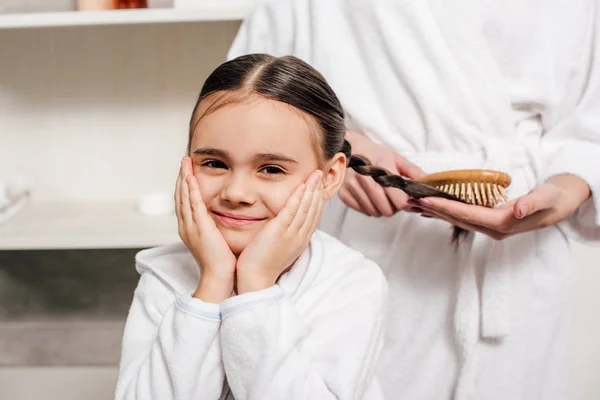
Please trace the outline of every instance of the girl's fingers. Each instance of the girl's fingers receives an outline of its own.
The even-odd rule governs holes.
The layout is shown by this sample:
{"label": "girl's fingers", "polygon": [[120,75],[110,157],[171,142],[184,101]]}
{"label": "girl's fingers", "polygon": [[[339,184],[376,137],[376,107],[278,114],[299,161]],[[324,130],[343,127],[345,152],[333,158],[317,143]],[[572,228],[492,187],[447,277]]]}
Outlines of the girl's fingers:
{"label": "girl's fingers", "polygon": [[187,183],[187,179],[183,179],[181,183],[181,199],[180,203],[183,225],[185,229],[188,234],[193,232],[194,224],[189,195],[189,188]]}
{"label": "girl's fingers", "polygon": [[312,173],[307,181],[306,186],[306,190],[298,206],[298,209],[292,221],[286,228],[288,228],[294,232],[298,232],[304,224],[307,218],[310,208],[312,204],[315,191],[320,180],[322,175],[320,171]]}
{"label": "girl's fingers", "polygon": [[317,209],[315,217],[313,219],[313,223],[311,227],[309,232],[311,236],[315,232],[318,227],[321,218],[324,201],[324,198],[322,193],[323,189],[321,184],[321,192],[317,206]]}
{"label": "girl's fingers", "polygon": [[320,178],[314,191],[311,204],[304,222],[300,229],[301,235],[307,235],[311,233],[312,228],[315,224],[315,220],[318,221],[319,217],[318,213],[319,209],[319,204],[323,196],[322,193],[323,184]]}
{"label": "girl's fingers", "polygon": [[182,168],[183,176],[191,175],[193,174],[192,167],[191,158],[187,156],[186,155],[183,159],[182,164]]}
{"label": "girl's fingers", "polygon": [[296,189],[288,199],[285,205],[282,209],[277,216],[283,223],[285,227],[289,226],[292,222],[298,211],[298,208],[306,190],[306,185],[307,184],[303,183],[296,188]]}
{"label": "girl's fingers", "polygon": [[187,184],[189,188],[189,194],[190,204],[192,215],[193,220],[197,225],[201,223],[204,219],[207,213],[205,205],[203,201],[197,179],[194,175],[188,175],[187,180]]}
{"label": "girl's fingers", "polygon": [[182,181],[181,172],[181,168],[180,170],[180,174],[179,174],[177,179],[176,184],[174,195],[175,209],[177,218],[179,223],[181,223],[180,203],[181,199],[180,193],[181,187],[181,179]]}

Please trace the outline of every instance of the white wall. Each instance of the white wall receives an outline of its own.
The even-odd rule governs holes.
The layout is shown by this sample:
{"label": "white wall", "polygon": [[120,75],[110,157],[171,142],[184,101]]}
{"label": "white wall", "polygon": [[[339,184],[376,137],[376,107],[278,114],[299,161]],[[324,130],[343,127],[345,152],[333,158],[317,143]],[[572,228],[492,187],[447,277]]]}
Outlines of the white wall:
{"label": "white wall", "polygon": [[171,191],[187,139],[187,122],[203,81],[212,70],[225,59],[227,50],[239,26],[239,22],[221,22],[131,26],[72,27],[44,29],[0,30],[0,179],[17,174],[32,182],[34,200],[111,199],[133,198],[144,192],[164,190]]}

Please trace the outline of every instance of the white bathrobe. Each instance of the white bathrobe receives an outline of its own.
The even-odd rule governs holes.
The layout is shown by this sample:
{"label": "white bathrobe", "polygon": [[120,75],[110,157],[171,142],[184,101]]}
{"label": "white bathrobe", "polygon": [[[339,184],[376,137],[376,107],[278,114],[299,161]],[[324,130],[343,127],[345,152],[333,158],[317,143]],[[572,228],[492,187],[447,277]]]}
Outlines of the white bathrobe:
{"label": "white bathrobe", "polygon": [[275,286],[259,291],[232,297],[219,304],[206,303],[191,296],[197,286],[200,274],[198,266],[184,244],[169,245],[142,251],[136,256],[136,267],[141,276],[126,323],[116,395],[116,400],[233,400],[284,400],[383,399],[381,389],[374,374],[383,343],[387,285],[384,277],[377,265],[325,233],[317,231],[310,242],[310,246]]}
{"label": "white bathrobe", "polygon": [[392,218],[370,218],[346,208],[338,201],[326,209],[321,227],[378,263],[388,278],[390,297],[385,348],[378,374],[387,399],[420,400],[476,399],[497,400],[567,399],[568,392],[572,263],[568,238],[600,239],[600,43],[598,2],[593,0],[515,0],[493,1],[455,0],[263,0],[243,24],[228,57],[263,51],[278,56],[292,54],[304,59],[323,73],[338,95],[348,115],[348,127],[389,146],[430,173],[447,169],[490,168],[508,172],[514,180],[507,194],[512,198],[520,197],[553,174],[572,173],[586,180],[594,195],[566,223],[496,242],[483,235],[472,235],[456,252],[450,244],[450,225],[441,221],[401,212]]}

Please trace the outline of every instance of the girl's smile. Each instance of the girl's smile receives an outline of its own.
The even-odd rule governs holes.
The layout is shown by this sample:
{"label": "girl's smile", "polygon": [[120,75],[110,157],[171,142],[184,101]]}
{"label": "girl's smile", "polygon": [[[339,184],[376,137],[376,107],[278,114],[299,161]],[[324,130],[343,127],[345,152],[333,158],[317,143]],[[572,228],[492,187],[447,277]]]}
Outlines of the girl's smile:
{"label": "girl's smile", "polygon": [[254,224],[263,221],[268,218],[258,218],[240,214],[221,212],[211,210],[211,213],[216,216],[215,221],[218,225],[221,224],[226,227],[233,228],[239,228]]}

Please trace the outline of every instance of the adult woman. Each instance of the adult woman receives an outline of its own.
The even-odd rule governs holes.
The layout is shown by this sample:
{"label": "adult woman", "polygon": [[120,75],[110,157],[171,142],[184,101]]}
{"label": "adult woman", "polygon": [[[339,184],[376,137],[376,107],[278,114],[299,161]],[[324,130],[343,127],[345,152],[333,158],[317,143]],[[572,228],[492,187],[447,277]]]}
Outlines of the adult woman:
{"label": "adult woman", "polygon": [[[591,113],[600,103],[600,41],[598,4],[591,0],[516,1],[492,2],[461,0],[455,1],[275,0],[261,2],[242,27],[229,56],[252,52],[296,55],[321,70],[338,94],[348,114],[354,153],[365,155],[376,164],[409,177],[441,170],[468,168],[492,168],[508,172],[513,180],[508,196],[519,200],[492,211],[431,198],[413,206],[397,189],[382,189],[367,179],[350,173],[339,197],[352,211],[338,203],[325,211],[322,227],[380,264],[389,281],[390,301],[385,349],[379,375],[388,398],[411,399],[566,399],[567,391],[571,262],[568,238],[576,236],[594,240],[600,239],[600,122]],[[446,220],[475,232],[456,249],[450,243]],[[409,209],[437,218],[426,219],[396,211]]]}

